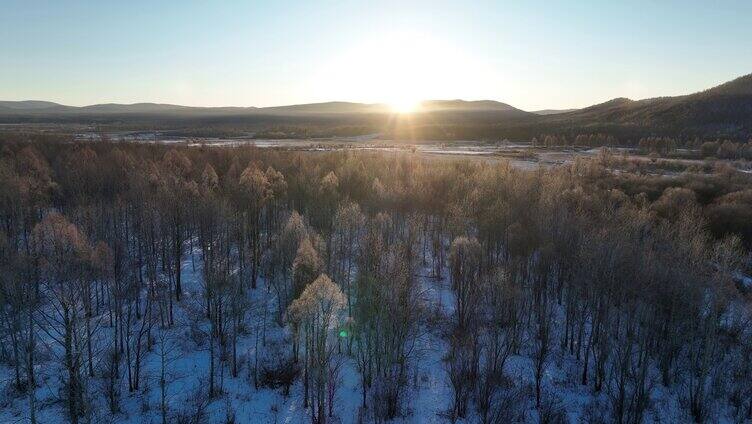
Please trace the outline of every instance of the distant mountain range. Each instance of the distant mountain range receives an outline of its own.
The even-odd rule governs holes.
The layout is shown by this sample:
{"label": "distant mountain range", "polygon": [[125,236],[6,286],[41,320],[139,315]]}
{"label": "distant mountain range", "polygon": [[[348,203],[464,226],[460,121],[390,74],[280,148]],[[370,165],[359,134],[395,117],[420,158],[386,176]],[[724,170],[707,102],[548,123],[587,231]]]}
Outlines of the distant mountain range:
{"label": "distant mountain range", "polygon": [[62,107],[62,105],[52,102],[44,101],[40,101],[28,100],[26,101],[0,101],[0,110],[6,109],[10,109],[23,111],[34,110],[42,110],[54,108],[58,107]]}
{"label": "distant mountain range", "polygon": [[[752,73],[707,90],[689,95],[638,100],[619,98],[581,109],[525,111],[497,101],[431,100],[422,102],[418,110],[411,115],[411,137],[488,139],[529,137],[549,133],[575,134],[602,132],[630,138],[648,135],[668,135],[682,137],[726,137],[745,140],[752,136]],[[196,107],[150,103],[122,104],[102,104],[80,107],[67,106],[45,101],[0,101],[0,123],[77,122],[113,127],[134,126],[149,123],[151,128],[187,129],[198,125],[255,132],[281,128],[288,133],[309,134],[309,128],[315,128],[316,134],[337,133],[347,126],[347,133],[392,132],[395,121],[404,123],[405,117],[390,118],[395,114],[388,105],[345,102],[330,102],[271,107]]]}
{"label": "distant mountain range", "polygon": [[578,109],[546,109],[542,110],[532,111],[532,113],[539,115],[551,115],[565,113],[575,111]]}
{"label": "distant mountain range", "polygon": [[195,107],[167,104],[148,103],[120,104],[113,103],[92,105],[80,107],[62,105],[57,103],[44,101],[0,101],[0,113],[23,115],[24,114],[47,115],[72,114],[145,114],[176,113],[241,113],[254,110],[258,108],[226,107]]}
{"label": "distant mountain range", "polygon": [[[52,114],[203,114],[316,114],[393,113],[391,106],[384,104],[369,104],[337,101],[331,102],[268,107],[196,107],[167,104],[148,103],[120,104],[113,103],[92,105],[80,107],[62,105],[55,102],[26,100],[28,101],[0,101],[0,113],[13,114],[35,114],[39,115]],[[420,102],[420,112],[449,111],[521,111],[504,103],[488,100],[468,101],[458,100],[431,100]]]}

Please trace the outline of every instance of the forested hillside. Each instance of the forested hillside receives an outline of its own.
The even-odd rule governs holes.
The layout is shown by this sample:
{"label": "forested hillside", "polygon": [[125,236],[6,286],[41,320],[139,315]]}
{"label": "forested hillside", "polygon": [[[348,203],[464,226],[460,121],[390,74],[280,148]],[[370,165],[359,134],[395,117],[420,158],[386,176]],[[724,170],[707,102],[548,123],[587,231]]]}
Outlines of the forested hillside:
{"label": "forested hillside", "polygon": [[672,178],[611,171],[603,157],[538,171],[515,170],[505,161],[430,160],[406,153],[294,152],[249,147],[217,148],[40,139],[32,142],[21,136],[2,141],[0,152],[0,422],[159,422],[163,423],[330,422],[619,422],[748,422],[752,417],[752,309],[749,248],[752,244],[752,177],[722,166],[710,175],[686,173]]}

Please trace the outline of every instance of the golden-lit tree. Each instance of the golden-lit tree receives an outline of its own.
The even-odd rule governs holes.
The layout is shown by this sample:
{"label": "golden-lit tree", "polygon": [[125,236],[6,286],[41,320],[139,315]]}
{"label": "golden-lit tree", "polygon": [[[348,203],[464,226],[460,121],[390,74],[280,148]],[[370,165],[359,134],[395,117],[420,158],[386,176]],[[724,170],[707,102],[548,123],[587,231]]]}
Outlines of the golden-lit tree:
{"label": "golden-lit tree", "polygon": [[327,419],[327,411],[331,412],[331,405],[327,409],[327,403],[333,400],[328,394],[331,386],[336,385],[332,378],[331,370],[335,353],[333,339],[338,337],[337,324],[346,305],[346,299],[337,285],[332,282],[327,275],[322,274],[306,286],[302,293],[290,306],[287,312],[289,321],[302,330],[304,339],[305,357],[304,361],[305,397],[304,404],[307,405],[309,394],[309,378],[313,387],[310,393],[312,408],[312,422],[325,424]]}

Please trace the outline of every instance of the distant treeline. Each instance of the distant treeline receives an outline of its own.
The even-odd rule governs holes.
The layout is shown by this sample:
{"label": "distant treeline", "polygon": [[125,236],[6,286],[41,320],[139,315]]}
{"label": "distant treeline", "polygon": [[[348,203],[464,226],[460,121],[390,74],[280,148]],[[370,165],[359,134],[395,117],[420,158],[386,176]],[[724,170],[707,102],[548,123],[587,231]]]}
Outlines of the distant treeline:
{"label": "distant treeline", "polygon": [[669,137],[642,137],[636,143],[629,139],[623,140],[607,133],[596,133],[594,134],[580,134],[573,137],[553,134],[535,136],[531,141],[534,146],[549,147],[559,147],[563,146],[582,147],[638,147],[643,154],[654,153],[665,156],[676,154],[678,149],[691,150],[697,150],[701,158],[736,159],[752,160],[752,138],[746,142],[735,142],[731,140],[720,140],[704,141],[698,138],[684,139]]}
{"label": "distant treeline", "polygon": [[[636,146],[642,138],[669,138],[677,141],[677,146],[683,146],[697,139],[707,143],[718,138],[738,143],[747,141],[752,135],[743,121],[732,127],[698,123],[694,126],[670,127],[648,124],[643,125],[603,121],[604,118],[584,116],[569,119],[558,115],[539,116],[519,111],[482,111],[468,112],[444,111],[401,116],[397,115],[362,113],[358,114],[334,113],[283,115],[174,116],[170,115],[27,116],[0,116],[0,123],[27,125],[51,124],[72,127],[88,126],[106,132],[151,130],[205,137],[219,137],[254,136],[258,138],[310,138],[380,134],[385,138],[409,141],[440,140],[471,140],[492,142],[504,139],[527,142],[535,138],[542,145],[565,145],[604,146],[609,145]],[[550,143],[546,143],[546,137],[551,137]]]}

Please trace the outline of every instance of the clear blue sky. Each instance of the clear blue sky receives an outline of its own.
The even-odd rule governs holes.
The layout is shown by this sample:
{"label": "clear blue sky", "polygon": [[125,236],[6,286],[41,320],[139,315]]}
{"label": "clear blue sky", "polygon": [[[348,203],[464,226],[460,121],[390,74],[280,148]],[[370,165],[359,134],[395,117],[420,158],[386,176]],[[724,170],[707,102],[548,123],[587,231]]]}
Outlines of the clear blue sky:
{"label": "clear blue sky", "polygon": [[261,106],[335,100],[370,102],[396,102],[402,97],[494,99],[525,109],[580,107],[621,96],[636,98],[683,94],[706,88],[752,71],[752,1],[481,1],[337,1],[325,2],[297,1],[68,1],[0,0],[0,100],[40,99],[76,105],[110,102],[132,103],[141,101],[214,106],[222,105]]}

